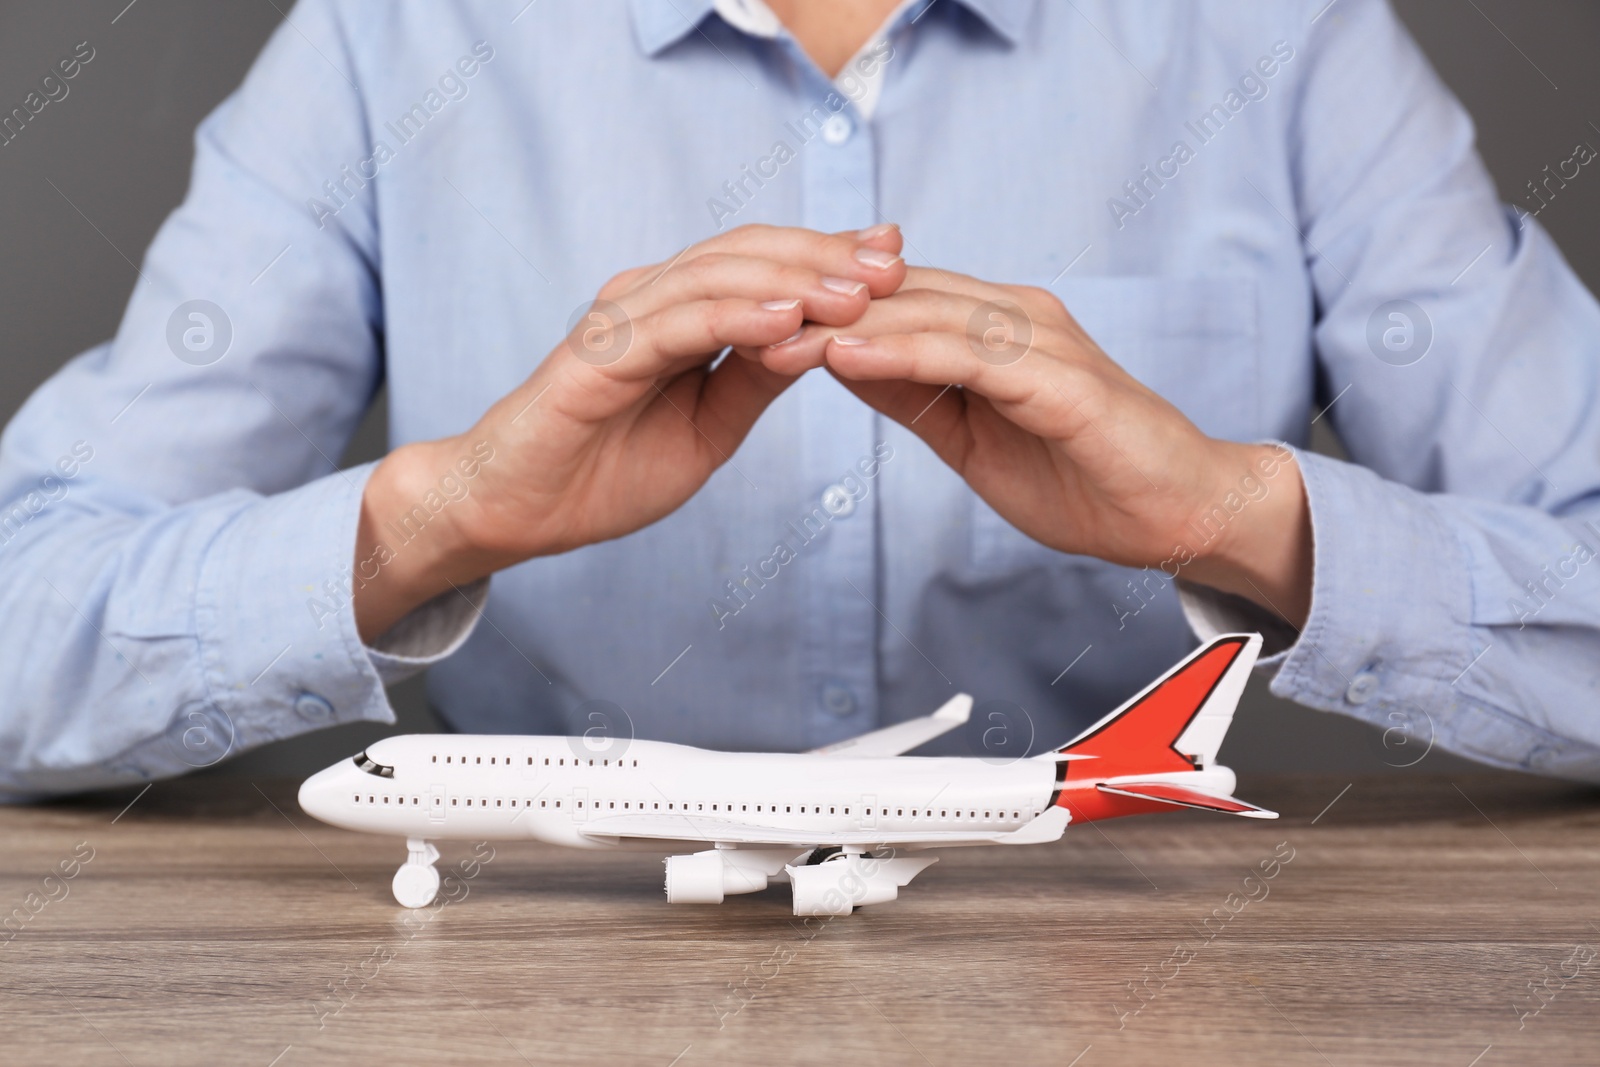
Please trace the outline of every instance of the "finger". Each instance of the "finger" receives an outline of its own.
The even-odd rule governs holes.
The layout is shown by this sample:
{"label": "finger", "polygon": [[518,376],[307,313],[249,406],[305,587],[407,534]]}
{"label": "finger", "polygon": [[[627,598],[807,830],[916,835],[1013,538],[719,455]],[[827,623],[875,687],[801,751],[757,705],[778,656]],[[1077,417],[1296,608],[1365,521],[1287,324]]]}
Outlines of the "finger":
{"label": "finger", "polygon": [[671,305],[690,301],[740,297],[760,302],[800,298],[803,303],[802,319],[845,326],[859,318],[871,302],[870,290],[866,283],[852,278],[820,272],[809,267],[755,257],[716,252],[689,261],[651,285],[638,288],[612,302],[626,315],[635,319]]}
{"label": "finger", "polygon": [[691,420],[704,436],[719,462],[726,461],[738,448],[763,412],[797,378],[772,372],[760,364],[737,359],[727,359],[718,364],[705,376]]}
{"label": "finger", "polygon": [[[1120,383],[1106,374],[1122,376],[1111,362],[1071,363],[1053,359],[1028,359],[999,367],[976,354],[965,337],[944,333],[877,336],[871,340],[833,337],[827,351],[827,365],[841,380],[863,382],[903,380],[936,386],[959,385],[966,391],[962,402],[971,410],[975,401],[986,400],[1007,420],[1034,435],[1057,438],[1074,436],[1106,413],[1110,387]],[[1129,377],[1125,382],[1134,388],[1128,395],[1158,397]]]}
{"label": "finger", "polygon": [[961,293],[982,300],[1009,299],[1030,307],[1047,303],[1059,306],[1059,299],[1047,289],[1034,286],[998,282],[974,277],[936,267],[917,267],[908,265],[902,290],[924,289],[938,292]]}
{"label": "finger", "polygon": [[[538,401],[540,410],[580,423],[600,423],[650,396],[656,383],[699,368],[701,372],[729,344],[758,345],[795,329],[801,311],[798,299],[764,305],[741,299],[675,304],[637,322],[630,320],[611,328],[581,325],[518,389],[497,403],[514,422]],[[558,386],[547,400],[546,392]]]}
{"label": "finger", "polygon": [[[671,262],[633,269],[618,275],[601,291],[601,297],[610,298],[639,286],[653,288],[656,281],[666,276],[667,269],[682,260],[720,254],[719,249],[751,244],[750,235],[773,237],[770,248],[779,251],[798,232],[804,240],[815,246],[812,238],[823,236],[807,230],[793,231],[774,227],[750,226],[731,232],[724,241],[716,238],[688,248]],[[860,257],[862,247],[897,258],[905,243],[897,223],[881,223],[858,230],[839,231],[827,236],[838,241],[856,242],[861,246],[852,258]],[[857,261],[874,269],[851,279],[865,285],[868,296],[880,295],[904,265],[879,256]],[[838,315],[828,309],[828,298],[815,293],[805,315],[806,320],[832,322],[854,321],[856,306],[847,302]],[[736,345],[733,352],[741,358],[756,361],[761,360],[763,349]],[[850,295],[850,291],[837,283],[848,275],[821,276],[817,279],[828,278],[830,295]],[[821,365],[820,347],[816,348],[810,364],[792,373]],[[880,285],[873,277],[880,264],[889,272]],[[799,339],[797,332],[790,340]]]}
{"label": "finger", "polygon": [[708,364],[730,344],[756,345],[795,330],[802,312],[799,300],[762,303],[741,299],[675,304],[640,320],[627,319],[614,323],[601,314],[592,323],[581,323],[520,388],[501,402],[519,413],[554,385],[561,386],[544,407],[557,409],[568,418],[585,423],[612,417],[650,392],[650,383]]}
{"label": "finger", "polygon": [[987,415],[993,418],[994,408],[981,397],[954,386],[935,386],[903,381],[854,381],[845,379],[830,371],[836,380],[865,404],[905,427],[927,444],[934,454],[959,473],[963,472],[973,441],[972,415]]}
{"label": "finger", "polygon": [[908,266],[903,289],[926,289],[945,292],[961,292],[987,299],[999,293],[1001,286],[964,274],[935,267],[920,267]]}
{"label": "finger", "polygon": [[715,254],[727,254],[766,259],[807,268],[822,274],[864,282],[872,296],[885,296],[899,288],[904,279],[905,263],[899,254],[903,240],[897,227],[872,227],[862,231],[827,234],[805,228],[746,225],[691,246],[646,279],[634,282],[634,290],[654,285],[695,259]]}
{"label": "finger", "polygon": [[873,296],[886,296],[901,286],[906,266],[900,254],[902,238],[898,227],[871,227],[866,230],[828,234],[802,228],[748,225],[729,232],[708,251],[727,252],[773,259],[865,282]]}
{"label": "finger", "polygon": [[622,294],[632,290],[636,285],[647,280],[660,271],[664,264],[649,264],[622,270],[602,285],[597,293],[597,298],[611,300]]}
{"label": "finger", "polygon": [[826,338],[834,331],[803,322],[795,332],[773,345],[757,347],[734,347],[734,354],[746,360],[760,364],[777,373],[792,376],[796,376],[825,365]]}
{"label": "finger", "polygon": [[1037,396],[1050,378],[1066,368],[1061,364],[1046,359],[1021,359],[1001,365],[979,356],[967,335],[947,332],[923,332],[903,334],[885,334],[870,338],[841,334],[829,338],[825,352],[826,365],[843,379],[855,381],[902,380],[940,386],[959,385],[1006,404],[1023,404]]}
{"label": "finger", "polygon": [[838,381],[864,403],[891,419],[921,435],[932,444],[947,437],[951,429],[960,424],[965,406],[965,391],[952,385],[939,386],[908,381],[903,379],[882,381],[847,379],[830,371]]}
{"label": "finger", "polygon": [[599,365],[608,377],[618,381],[637,381],[674,373],[698,363],[707,362],[727,346],[757,346],[792,334],[799,328],[803,304],[797,299],[760,302],[743,298],[693,301],[670,305],[638,321],[632,346],[623,358]]}
{"label": "finger", "polygon": [[856,240],[863,244],[896,255],[902,255],[904,243],[902,232],[897,224],[885,222],[854,231],[837,231],[832,236]]}
{"label": "finger", "polygon": [[799,336],[786,338],[779,344],[754,356],[779,373],[797,374],[824,364],[830,340],[841,334],[860,338],[924,332],[944,332],[964,335],[992,362],[1001,363],[1022,358],[1036,348],[1042,352],[1073,352],[1075,338],[1051,326],[1042,326],[1021,306],[1010,299],[988,300],[966,293],[920,289],[903,289],[890,297],[874,300],[858,320],[843,327],[827,324],[807,325]]}

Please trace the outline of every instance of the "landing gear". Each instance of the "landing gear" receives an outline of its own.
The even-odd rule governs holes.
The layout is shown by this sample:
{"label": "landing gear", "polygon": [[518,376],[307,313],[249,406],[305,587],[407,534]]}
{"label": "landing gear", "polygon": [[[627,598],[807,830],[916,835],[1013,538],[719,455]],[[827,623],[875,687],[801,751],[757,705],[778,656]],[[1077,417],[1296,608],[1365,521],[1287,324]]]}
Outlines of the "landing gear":
{"label": "landing gear", "polygon": [[425,907],[432,903],[436,896],[440,885],[440,874],[433,865],[439,857],[439,851],[423,838],[407,838],[408,859],[398,870],[392,882],[392,888],[395,898],[403,907],[415,909]]}

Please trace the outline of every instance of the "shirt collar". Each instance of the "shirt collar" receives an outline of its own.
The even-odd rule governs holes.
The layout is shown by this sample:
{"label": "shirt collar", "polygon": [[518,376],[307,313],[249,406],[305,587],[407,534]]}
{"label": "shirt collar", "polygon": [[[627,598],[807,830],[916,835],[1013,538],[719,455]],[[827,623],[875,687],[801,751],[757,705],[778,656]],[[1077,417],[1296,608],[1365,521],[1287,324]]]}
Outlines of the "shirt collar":
{"label": "shirt collar", "polygon": [[[630,6],[637,41],[646,55],[654,57],[695,30],[715,10],[716,0],[631,0]],[[995,33],[1011,45],[1018,43],[1033,16],[1038,0],[920,0],[904,13],[903,21],[917,21],[931,8],[938,5],[959,5],[969,10]]]}
{"label": "shirt collar", "polygon": [[[991,30],[1011,45],[1016,45],[1023,37],[1034,15],[1038,0],[933,0],[933,2],[953,2],[961,4],[978,16]],[[920,10],[927,10],[923,7],[913,12],[913,17],[917,17]]]}
{"label": "shirt collar", "polygon": [[635,32],[639,45],[646,55],[653,57],[694,30],[713,10],[715,0],[631,0],[630,6]]}

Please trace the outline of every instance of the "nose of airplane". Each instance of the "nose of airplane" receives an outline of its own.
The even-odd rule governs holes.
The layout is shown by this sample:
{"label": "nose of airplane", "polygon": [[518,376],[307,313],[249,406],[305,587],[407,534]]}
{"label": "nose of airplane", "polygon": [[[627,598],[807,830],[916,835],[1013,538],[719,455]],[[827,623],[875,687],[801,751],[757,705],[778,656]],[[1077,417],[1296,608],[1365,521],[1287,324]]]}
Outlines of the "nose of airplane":
{"label": "nose of airplane", "polygon": [[332,821],[335,799],[345,791],[344,778],[345,767],[342,761],[310,776],[301,786],[298,795],[298,802],[304,812],[323,821]]}

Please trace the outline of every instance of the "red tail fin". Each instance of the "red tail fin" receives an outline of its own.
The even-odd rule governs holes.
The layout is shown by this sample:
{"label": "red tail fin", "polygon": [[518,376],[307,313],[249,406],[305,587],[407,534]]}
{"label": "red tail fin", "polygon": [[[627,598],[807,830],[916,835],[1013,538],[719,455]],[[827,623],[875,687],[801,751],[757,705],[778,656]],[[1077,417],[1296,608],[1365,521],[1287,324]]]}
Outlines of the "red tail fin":
{"label": "red tail fin", "polygon": [[[1061,749],[1066,754],[1098,757],[1093,772],[1097,778],[1123,774],[1195,770],[1200,761],[1201,753],[1181,751],[1176,744],[1253,640],[1259,648],[1260,638],[1254,635],[1229,635],[1217,638],[1200,649],[1129,701]],[[1225,711],[1231,723],[1232,703]],[[1214,757],[1215,746],[1203,756]]]}
{"label": "red tail fin", "polygon": [[[1059,751],[1062,760],[1056,802],[1072,810],[1075,822],[1167,809],[1178,801],[1157,795],[1159,790],[1106,792],[1096,787],[1109,779],[1162,778],[1175,773],[1202,771],[1211,768],[1262,642],[1258,634],[1236,634],[1216,637]],[[1232,773],[1219,767],[1215,784],[1192,778],[1204,792],[1209,784],[1224,794],[1232,792]],[[1057,753],[1040,758],[1059,759]]]}

